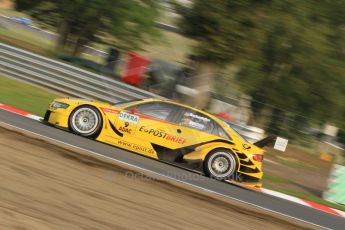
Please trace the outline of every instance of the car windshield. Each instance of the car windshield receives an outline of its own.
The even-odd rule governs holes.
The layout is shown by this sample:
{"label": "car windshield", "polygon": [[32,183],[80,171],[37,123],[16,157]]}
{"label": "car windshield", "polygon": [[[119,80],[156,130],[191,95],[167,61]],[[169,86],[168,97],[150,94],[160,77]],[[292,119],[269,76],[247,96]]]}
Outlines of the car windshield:
{"label": "car windshield", "polygon": [[133,99],[135,100],[131,100],[123,101],[113,104],[114,106],[118,107],[123,108],[134,103],[136,103],[141,101],[144,99]]}

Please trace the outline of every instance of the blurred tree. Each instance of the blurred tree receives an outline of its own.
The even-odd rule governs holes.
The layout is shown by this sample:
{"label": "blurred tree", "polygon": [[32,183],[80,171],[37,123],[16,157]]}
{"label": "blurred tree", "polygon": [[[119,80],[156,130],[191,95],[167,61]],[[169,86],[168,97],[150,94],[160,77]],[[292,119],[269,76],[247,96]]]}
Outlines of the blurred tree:
{"label": "blurred tree", "polygon": [[332,33],[329,37],[330,43],[332,44],[333,52],[333,58],[336,59],[336,63],[332,67],[337,73],[338,79],[337,79],[339,87],[342,89],[342,94],[343,98],[339,98],[338,102],[341,106],[341,111],[337,111],[338,118],[336,122],[337,125],[342,128],[342,143],[345,143],[345,131],[345,105],[344,101],[345,89],[345,0],[325,0],[321,2],[324,4],[321,6],[323,10],[317,12],[326,19],[332,30]]}
{"label": "blurred tree", "polygon": [[194,0],[190,7],[182,6],[175,3],[177,12],[181,15],[179,26],[185,36],[189,37],[196,40],[197,44],[194,48],[194,53],[197,59],[194,76],[189,82],[191,87],[199,91],[199,93],[187,96],[183,99],[185,103],[202,108],[206,105],[212,85],[217,69],[227,63],[234,62],[243,53],[245,53],[251,49],[253,45],[254,36],[253,30],[266,20],[262,12],[263,6],[271,1],[269,0],[210,0],[206,1],[200,0]]}
{"label": "blurred tree", "polygon": [[[279,134],[287,117],[293,120],[293,124],[290,128],[303,127],[309,122],[343,122],[343,118],[339,118],[339,112],[344,111],[345,89],[345,82],[344,59],[339,59],[339,44],[333,42],[339,39],[336,31],[330,25],[331,21],[328,17],[333,10],[324,11],[325,15],[320,13],[320,6],[316,7],[314,1],[286,1],[281,0],[273,2],[269,17],[271,22],[267,25],[264,41],[258,53],[243,66],[237,77],[244,91],[261,103],[252,102],[254,117],[259,118],[267,107],[265,103],[271,104],[271,112],[267,119],[268,123],[260,126],[268,125],[270,132]],[[287,110],[304,116],[292,116],[282,110]]]}
{"label": "blurred tree", "polygon": [[57,50],[62,50],[66,45],[73,44],[72,53],[76,55],[80,54],[84,46],[94,42],[116,43],[118,47],[126,49],[137,49],[142,44],[146,42],[150,35],[157,33],[154,26],[154,22],[159,13],[158,6],[158,2],[154,0],[128,0],[124,1],[110,0],[63,0],[59,1],[47,0],[44,1],[40,0],[36,1],[26,0],[16,0],[16,9],[27,12],[38,21],[57,29],[59,36],[57,43]]}
{"label": "blurred tree", "polygon": [[323,0],[322,3],[321,8],[322,6],[321,11],[315,11],[318,12],[318,19],[322,21],[322,17],[326,19],[329,25],[331,26],[333,33],[329,38],[332,43],[337,48],[335,54],[336,54],[338,59],[340,59],[345,60],[345,1],[343,0]]}

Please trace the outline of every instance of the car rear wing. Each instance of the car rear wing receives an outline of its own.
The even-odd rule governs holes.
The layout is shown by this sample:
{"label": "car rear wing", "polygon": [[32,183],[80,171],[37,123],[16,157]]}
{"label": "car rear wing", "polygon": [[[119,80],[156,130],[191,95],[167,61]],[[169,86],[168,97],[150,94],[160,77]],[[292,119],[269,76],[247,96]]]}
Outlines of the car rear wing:
{"label": "car rear wing", "polygon": [[272,136],[269,136],[254,143],[253,144],[258,147],[262,148],[266,146],[271,145],[273,142],[274,144],[277,138],[278,137],[274,135],[270,135]]}
{"label": "car rear wing", "polygon": [[[273,146],[273,148],[280,151],[285,152],[286,149],[288,144],[288,139],[284,139],[284,138],[273,135],[265,138],[254,143],[253,144],[258,147],[262,148],[266,146]],[[274,143],[273,145],[271,144]]]}

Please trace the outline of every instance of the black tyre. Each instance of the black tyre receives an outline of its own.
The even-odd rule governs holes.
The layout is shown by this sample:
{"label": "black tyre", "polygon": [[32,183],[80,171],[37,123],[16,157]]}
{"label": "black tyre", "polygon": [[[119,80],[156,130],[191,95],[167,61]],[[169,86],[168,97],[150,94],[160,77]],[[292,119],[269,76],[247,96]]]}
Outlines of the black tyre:
{"label": "black tyre", "polygon": [[71,114],[69,118],[69,127],[72,132],[79,135],[87,137],[93,138],[97,137],[101,130],[102,126],[102,118],[100,112],[95,108],[91,106],[80,106],[75,109]]}
{"label": "black tyre", "polygon": [[236,172],[237,168],[237,161],[235,157],[230,151],[224,149],[220,149],[218,150],[212,151],[212,152],[208,154],[204,162],[204,173],[209,177],[219,180],[225,180],[230,179],[231,176]]}

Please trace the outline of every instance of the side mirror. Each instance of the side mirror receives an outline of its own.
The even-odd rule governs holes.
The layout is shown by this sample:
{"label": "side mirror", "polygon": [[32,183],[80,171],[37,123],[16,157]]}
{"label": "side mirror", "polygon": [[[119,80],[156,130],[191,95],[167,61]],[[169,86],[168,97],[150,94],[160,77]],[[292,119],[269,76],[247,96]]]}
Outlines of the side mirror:
{"label": "side mirror", "polygon": [[131,110],[130,108],[130,113],[135,114],[139,113],[139,110],[136,108],[132,108]]}

